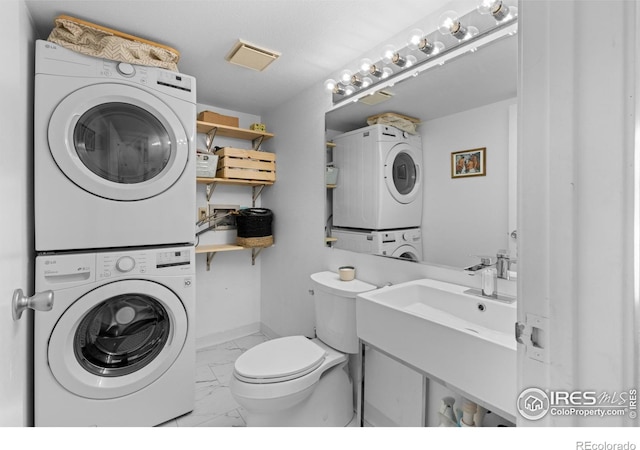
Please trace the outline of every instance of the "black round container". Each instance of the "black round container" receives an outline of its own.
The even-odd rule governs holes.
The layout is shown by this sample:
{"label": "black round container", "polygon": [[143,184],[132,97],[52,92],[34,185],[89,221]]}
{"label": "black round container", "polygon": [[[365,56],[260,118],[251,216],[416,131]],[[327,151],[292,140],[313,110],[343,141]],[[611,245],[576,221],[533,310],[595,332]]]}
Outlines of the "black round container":
{"label": "black round container", "polygon": [[272,228],[273,214],[271,210],[264,208],[250,208],[239,210],[238,215],[236,218],[237,228],[237,235],[240,237],[262,237],[272,235]]}

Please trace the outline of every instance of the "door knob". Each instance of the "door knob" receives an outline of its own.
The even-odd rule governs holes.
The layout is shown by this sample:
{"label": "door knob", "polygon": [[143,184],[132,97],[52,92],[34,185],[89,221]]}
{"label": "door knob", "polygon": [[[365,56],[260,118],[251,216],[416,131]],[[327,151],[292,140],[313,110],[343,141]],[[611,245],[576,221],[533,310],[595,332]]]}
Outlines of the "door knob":
{"label": "door knob", "polygon": [[49,290],[34,294],[31,298],[24,295],[22,289],[16,289],[14,292],[12,302],[12,310],[13,320],[15,321],[20,319],[23,312],[27,309],[31,309],[41,311],[48,311],[52,309],[54,300],[54,291]]}

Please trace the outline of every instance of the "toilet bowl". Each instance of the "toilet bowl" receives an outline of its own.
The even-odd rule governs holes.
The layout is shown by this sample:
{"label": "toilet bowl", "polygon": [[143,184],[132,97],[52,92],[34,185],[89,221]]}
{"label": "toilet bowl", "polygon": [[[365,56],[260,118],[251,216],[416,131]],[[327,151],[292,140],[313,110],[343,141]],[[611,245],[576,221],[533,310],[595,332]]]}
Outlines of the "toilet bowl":
{"label": "toilet bowl", "polygon": [[[251,349],[237,359],[230,385],[231,392],[236,400],[247,412],[247,426],[346,426],[353,418],[352,394],[352,386],[347,367],[348,356],[333,349],[316,339],[310,340],[303,336],[292,336],[271,340]],[[259,363],[268,361],[269,370]]]}
{"label": "toilet bowl", "polygon": [[316,331],[319,338],[309,339],[304,336],[289,336],[271,340],[260,344],[247,351],[236,360],[230,386],[231,394],[246,411],[246,426],[347,426],[354,416],[352,381],[348,369],[348,353],[357,353],[358,343],[355,328],[355,298],[358,293],[374,289],[374,286],[359,280],[341,281],[335,272],[322,272],[311,276],[318,288],[314,300],[316,311]]}

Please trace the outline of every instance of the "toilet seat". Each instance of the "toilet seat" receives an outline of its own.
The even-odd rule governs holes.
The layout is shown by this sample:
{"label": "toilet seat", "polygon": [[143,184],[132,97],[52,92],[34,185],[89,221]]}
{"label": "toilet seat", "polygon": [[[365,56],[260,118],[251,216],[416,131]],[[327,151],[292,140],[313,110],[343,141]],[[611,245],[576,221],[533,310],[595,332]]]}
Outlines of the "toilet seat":
{"label": "toilet seat", "polygon": [[234,376],[244,382],[254,384],[262,384],[277,383],[291,380],[302,377],[312,372],[322,365],[327,355],[326,351],[314,342],[303,336],[290,336],[265,342],[247,351],[235,361]]}

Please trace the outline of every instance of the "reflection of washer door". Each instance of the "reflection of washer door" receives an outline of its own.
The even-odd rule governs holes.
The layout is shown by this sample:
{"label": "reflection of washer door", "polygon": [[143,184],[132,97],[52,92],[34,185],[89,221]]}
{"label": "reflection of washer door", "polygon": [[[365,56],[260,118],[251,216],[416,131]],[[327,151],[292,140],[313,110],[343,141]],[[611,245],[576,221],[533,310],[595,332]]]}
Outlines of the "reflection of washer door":
{"label": "reflection of washer door", "polygon": [[411,203],[420,193],[422,181],[421,178],[420,156],[414,148],[404,143],[402,143],[393,147],[389,152],[385,161],[385,177],[387,188],[394,199],[403,204]]}
{"label": "reflection of washer door", "polygon": [[55,108],[49,123],[48,136],[51,153],[58,166],[69,179],[81,188],[94,195],[108,199],[130,201],[146,199],[162,193],[176,182],[184,171],[188,158],[188,139],[178,118],[168,106],[156,97],[138,88],[116,84],[100,84],[79,89],[68,96]]}
{"label": "reflection of washer door", "polygon": [[390,256],[397,258],[404,259],[412,261],[418,261],[420,260],[418,256],[415,248],[409,245],[404,245],[397,248]]}
{"label": "reflection of washer door", "polygon": [[155,282],[139,280],[126,280],[103,285],[87,293],[74,302],[62,315],[52,332],[48,348],[48,358],[51,371],[58,382],[71,392],[82,397],[98,399],[116,398],[136,392],[158,379],[174,362],[180,353],[185,342],[188,326],[186,313],[180,300],[171,290]]}

